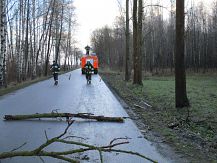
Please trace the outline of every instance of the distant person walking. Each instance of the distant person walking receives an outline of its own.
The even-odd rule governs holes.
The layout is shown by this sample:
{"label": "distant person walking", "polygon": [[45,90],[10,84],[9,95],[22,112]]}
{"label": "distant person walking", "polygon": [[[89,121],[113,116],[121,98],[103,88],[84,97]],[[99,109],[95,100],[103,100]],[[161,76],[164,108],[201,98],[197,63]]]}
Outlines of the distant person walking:
{"label": "distant person walking", "polygon": [[54,81],[55,82],[54,85],[57,85],[58,83],[58,74],[60,70],[60,66],[55,62],[57,61],[53,61],[53,63],[50,67],[50,69],[52,72],[53,73]]}

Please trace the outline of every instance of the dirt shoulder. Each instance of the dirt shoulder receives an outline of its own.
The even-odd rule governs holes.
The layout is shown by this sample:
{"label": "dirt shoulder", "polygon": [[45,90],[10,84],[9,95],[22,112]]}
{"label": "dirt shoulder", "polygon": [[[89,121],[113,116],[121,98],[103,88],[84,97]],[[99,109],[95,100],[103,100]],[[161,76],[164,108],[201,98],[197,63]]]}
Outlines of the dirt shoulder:
{"label": "dirt shoulder", "polygon": [[[202,110],[195,113],[194,107],[189,108],[185,108],[180,111],[176,110],[172,103],[174,97],[171,97],[174,91],[169,89],[172,85],[168,78],[159,78],[149,79],[150,85],[138,86],[133,85],[131,82],[123,82],[123,74],[115,72],[101,72],[100,74],[102,78],[111,89],[117,96],[119,100],[131,118],[136,124],[146,139],[152,142],[160,150],[158,151],[175,162],[217,162],[216,138],[215,134],[217,130],[216,125],[216,119],[210,117],[216,115],[216,112],[212,112],[212,110],[204,116]],[[214,123],[205,121],[209,118],[211,118]],[[210,92],[210,94],[214,99],[216,95]],[[165,84],[165,90],[160,86]],[[169,92],[168,95],[163,94],[162,92]],[[156,79],[159,83],[155,84]],[[195,102],[190,99],[191,103]],[[157,96],[155,98],[155,92]]]}

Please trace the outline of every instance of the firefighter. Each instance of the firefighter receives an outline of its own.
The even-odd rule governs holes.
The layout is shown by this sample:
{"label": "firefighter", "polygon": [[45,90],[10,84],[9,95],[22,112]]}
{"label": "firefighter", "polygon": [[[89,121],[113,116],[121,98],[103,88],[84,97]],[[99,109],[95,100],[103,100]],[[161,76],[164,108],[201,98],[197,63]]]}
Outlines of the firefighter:
{"label": "firefighter", "polygon": [[57,61],[53,61],[53,63],[50,67],[50,69],[52,72],[53,73],[54,81],[55,82],[54,85],[57,85],[58,83],[58,74],[60,70],[60,66],[55,62]]}
{"label": "firefighter", "polygon": [[94,69],[93,65],[89,62],[91,61],[86,61],[88,62],[84,65],[86,77],[87,83],[88,84],[92,83],[91,82],[91,76],[92,72]]}

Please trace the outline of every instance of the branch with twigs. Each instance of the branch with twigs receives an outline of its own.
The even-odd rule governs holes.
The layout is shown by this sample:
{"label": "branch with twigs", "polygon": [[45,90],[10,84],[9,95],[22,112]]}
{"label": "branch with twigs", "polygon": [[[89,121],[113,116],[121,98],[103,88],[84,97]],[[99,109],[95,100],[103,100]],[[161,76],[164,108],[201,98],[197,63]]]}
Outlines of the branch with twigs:
{"label": "branch with twigs", "polygon": [[[97,151],[99,152],[100,162],[103,163],[103,152],[113,152],[124,153],[138,156],[139,157],[143,158],[150,161],[151,162],[156,163],[156,161],[139,153],[131,151],[114,149],[113,148],[117,146],[125,144],[129,144],[129,141],[127,141],[130,138],[124,137],[126,138],[116,138],[112,140],[109,144],[110,145],[102,146],[95,146],[84,143],[68,140],[65,139],[68,137],[63,138],[74,121],[70,121],[72,122],[69,122],[66,128],[63,133],[58,136],[57,136],[53,138],[49,139],[47,137],[46,131],[45,134],[47,141],[35,149],[30,151],[14,151],[18,149],[19,149],[25,145],[27,143],[25,143],[21,146],[9,152],[6,152],[0,153],[0,160],[3,159],[21,156],[38,156],[41,160],[43,162],[45,161],[41,158],[44,156],[55,158],[61,160],[68,162],[74,163],[78,163],[80,161],[68,157],[66,156],[71,155],[77,153],[82,153],[86,151]],[[59,152],[47,151],[43,150],[52,144],[57,142],[60,143],[71,145],[76,145],[80,147],[77,149],[72,149]],[[124,140],[126,141],[119,141]]]}
{"label": "branch with twigs", "polygon": [[76,118],[87,119],[99,121],[104,122],[116,122],[123,123],[126,117],[111,117],[101,116],[97,116],[91,113],[79,113],[75,114],[71,113],[62,113],[54,112],[54,111],[50,113],[46,113],[38,114],[40,113],[25,115],[5,115],[4,118],[6,120],[22,120],[33,119],[50,118],[67,118],[65,119],[70,120],[72,118]]}

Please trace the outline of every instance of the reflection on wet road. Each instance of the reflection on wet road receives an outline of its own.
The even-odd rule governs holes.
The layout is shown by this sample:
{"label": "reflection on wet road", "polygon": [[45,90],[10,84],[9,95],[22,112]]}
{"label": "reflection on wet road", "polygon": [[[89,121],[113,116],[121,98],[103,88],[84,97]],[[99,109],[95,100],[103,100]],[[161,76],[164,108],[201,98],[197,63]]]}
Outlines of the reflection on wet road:
{"label": "reflection on wet road", "polygon": [[[64,121],[49,120],[13,121],[8,122],[3,120],[3,116],[6,114],[26,114],[50,112],[55,109],[59,109],[58,112],[85,113],[92,113],[96,115],[113,116],[128,116],[118,101],[98,75],[92,75],[92,85],[86,85],[85,75],[81,75],[81,70],[76,70],[69,73],[59,76],[59,86],[53,86],[53,80],[51,79],[43,81],[5,96],[0,97],[0,152],[9,151],[19,146],[25,142],[28,143],[21,150],[32,150],[47,140],[43,132],[46,130],[48,137],[51,138],[62,133],[67,125]],[[128,119],[123,123],[114,123],[87,121],[78,119],[71,127],[69,130],[68,135],[72,135],[85,138],[85,139],[74,138],[75,140],[95,145],[107,145],[112,139],[120,137],[126,137],[130,138],[130,144],[125,145],[121,145],[116,149],[121,149],[139,152],[147,156],[160,162],[172,162],[158,153],[154,146],[148,141],[144,139],[139,131],[132,121]],[[105,163],[138,163],[149,162],[145,160],[132,155],[113,153],[103,153]],[[37,163],[42,161],[39,158],[35,157],[17,157],[15,158],[2,160],[2,163]],[[82,162],[100,162],[98,152],[84,152],[86,153],[74,155],[81,158],[88,156],[89,160],[82,160]],[[56,143],[45,149],[49,151],[61,151],[72,148],[71,146],[63,145]],[[50,158],[44,158],[45,162],[57,163],[62,161]],[[69,81],[69,76],[71,73],[71,78]]]}

